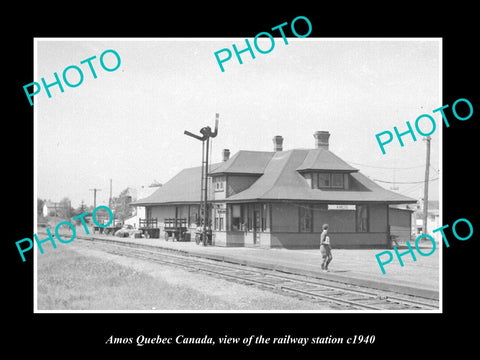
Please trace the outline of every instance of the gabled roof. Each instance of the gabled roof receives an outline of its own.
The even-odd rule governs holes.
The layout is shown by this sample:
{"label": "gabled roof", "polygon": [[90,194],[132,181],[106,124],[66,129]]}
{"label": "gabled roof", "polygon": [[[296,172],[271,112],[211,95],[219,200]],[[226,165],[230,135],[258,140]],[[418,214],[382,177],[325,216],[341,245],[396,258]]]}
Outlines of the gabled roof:
{"label": "gabled roof", "polygon": [[358,172],[358,169],[354,168],[341,159],[337,156],[328,150],[321,148],[309,150],[304,160],[300,166],[296,170],[300,172],[310,170],[316,170],[320,171],[324,170],[329,171],[354,172]]}
{"label": "gabled roof", "polygon": [[[151,195],[131,203],[131,205],[137,205],[141,206],[158,204],[191,203],[200,202],[201,172],[201,167],[194,167],[182,170],[170,180],[160,187]],[[220,164],[210,164],[210,171],[215,170]],[[211,192],[209,195],[209,199],[211,199]],[[209,186],[210,191],[213,189]]]}
{"label": "gabled roof", "polygon": [[233,156],[228,160],[223,163],[217,168],[210,173],[218,175],[223,174],[246,174],[259,175],[264,173],[265,168],[275,152],[253,151],[239,151]]}

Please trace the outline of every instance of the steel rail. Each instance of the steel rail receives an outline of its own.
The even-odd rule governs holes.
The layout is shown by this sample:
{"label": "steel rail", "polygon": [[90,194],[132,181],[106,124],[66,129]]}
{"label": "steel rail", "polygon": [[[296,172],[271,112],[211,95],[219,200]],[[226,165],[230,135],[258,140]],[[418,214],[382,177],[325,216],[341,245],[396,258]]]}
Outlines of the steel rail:
{"label": "steel rail", "polygon": [[[84,243],[93,244],[98,249],[100,245],[107,245],[99,249],[116,255],[132,257],[168,265],[186,268],[195,271],[201,271],[207,274],[212,274],[227,279],[233,279],[245,283],[258,285],[288,293],[301,294],[316,299],[326,300],[340,305],[352,307],[356,309],[381,310],[397,309],[400,305],[402,310],[431,310],[438,309],[434,301],[427,302],[417,296],[413,299],[405,299],[384,291],[374,291],[367,287],[354,286],[339,282],[326,284],[323,280],[300,279],[301,275],[289,276],[274,270],[267,270],[239,264],[221,263],[217,260],[203,259],[187,254],[166,254],[171,250],[161,251],[164,249],[147,249],[136,246],[131,246],[127,243],[121,244],[101,239],[87,240]],[[341,298],[346,295],[350,295],[354,298]],[[309,285],[311,287],[305,290],[305,285]],[[373,303],[363,303],[359,301],[375,302]],[[379,293],[387,295],[381,296]]]}

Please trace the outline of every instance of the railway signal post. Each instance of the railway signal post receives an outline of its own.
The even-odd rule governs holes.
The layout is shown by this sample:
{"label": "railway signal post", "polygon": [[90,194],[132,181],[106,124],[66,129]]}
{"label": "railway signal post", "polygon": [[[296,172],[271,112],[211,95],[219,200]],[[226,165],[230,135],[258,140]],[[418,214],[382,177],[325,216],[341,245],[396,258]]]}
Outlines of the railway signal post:
{"label": "railway signal post", "polygon": [[210,138],[216,137],[218,133],[218,128],[219,114],[216,112],[215,127],[213,133],[210,126],[207,126],[200,129],[201,136],[197,135],[185,130],[184,134],[196,139],[202,141],[202,157],[201,180],[201,186],[200,213],[202,221],[203,230],[202,239],[203,245],[206,246],[207,242],[208,231],[207,227],[209,223],[208,204],[208,182],[209,160]]}

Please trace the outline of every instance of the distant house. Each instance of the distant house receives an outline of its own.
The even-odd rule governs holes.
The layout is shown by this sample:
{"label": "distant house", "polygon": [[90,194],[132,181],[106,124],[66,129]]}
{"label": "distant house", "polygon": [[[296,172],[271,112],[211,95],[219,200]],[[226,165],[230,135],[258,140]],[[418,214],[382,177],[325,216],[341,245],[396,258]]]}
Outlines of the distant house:
{"label": "distant house", "polygon": [[42,213],[44,217],[51,216],[56,216],[58,215],[60,211],[60,207],[59,203],[51,202],[53,201],[47,200],[49,201],[45,201],[43,205]]}
{"label": "distant house", "polygon": [[[329,150],[329,132],[315,132],[315,148],[283,150],[283,138],[279,136],[274,137],[274,151],[239,151],[230,158],[229,151],[224,150],[224,162],[210,165],[210,191],[213,244],[219,246],[240,246],[270,248],[318,248],[323,224],[329,223],[333,247],[389,247],[390,205],[415,203],[416,200],[382,188]],[[183,170],[151,195],[136,201],[132,205],[146,207],[146,218],[157,218],[162,230],[164,218],[185,218],[191,232],[199,221],[200,181],[200,166]]]}
{"label": "distant house", "polygon": [[[163,185],[157,182],[155,182],[148,186],[142,186],[137,189],[132,188],[128,188],[128,194],[133,202],[139,198],[145,198],[149,196],[155,192],[157,189]],[[139,228],[139,219],[144,219],[147,217],[145,207],[141,206],[135,206],[134,208],[133,215],[129,218],[124,220],[124,224],[130,225],[135,228]]]}
{"label": "distant house", "polygon": [[[432,230],[439,228],[441,226],[439,218],[440,217],[439,206],[439,200],[428,200],[427,223],[427,233],[433,236],[437,241],[442,236],[438,233],[432,233]],[[414,215],[415,233],[417,236],[424,233],[424,203],[423,198],[417,202],[417,206]]]}

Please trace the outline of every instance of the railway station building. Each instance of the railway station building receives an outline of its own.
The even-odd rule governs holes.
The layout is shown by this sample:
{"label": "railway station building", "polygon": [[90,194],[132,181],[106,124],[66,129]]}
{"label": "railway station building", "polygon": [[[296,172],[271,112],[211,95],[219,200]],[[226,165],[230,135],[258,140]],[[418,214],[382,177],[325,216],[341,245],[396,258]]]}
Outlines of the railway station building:
{"label": "railway station building", "polygon": [[[212,228],[212,244],[216,246],[275,248],[318,248],[323,224],[328,224],[333,248],[380,248],[389,247],[393,228],[404,236],[409,236],[411,228],[411,214],[392,210],[391,205],[414,204],[416,200],[385,189],[358,171],[329,150],[329,132],[318,131],[314,133],[315,145],[310,149],[297,149],[283,150],[283,139],[280,135],[273,138],[274,151],[239,151],[230,157],[230,150],[223,150],[223,162],[209,165],[209,186],[210,216]],[[135,201],[132,205],[145,207],[147,219],[156,219],[161,234],[167,218],[186,219],[188,238],[193,239],[195,230],[200,218],[201,166],[182,170],[149,197]]]}

